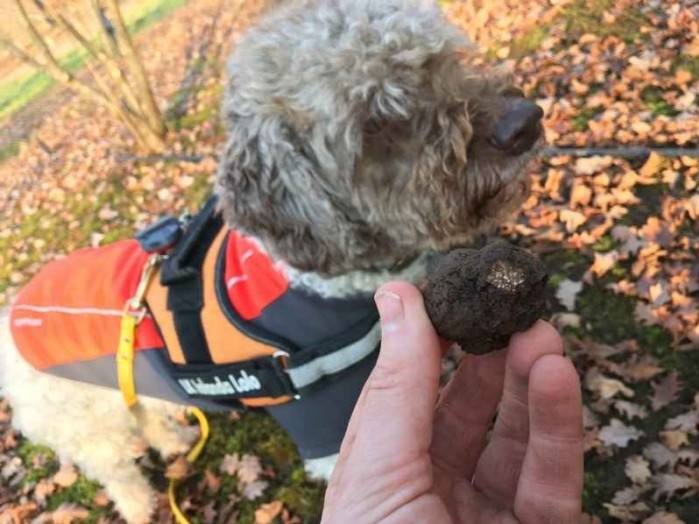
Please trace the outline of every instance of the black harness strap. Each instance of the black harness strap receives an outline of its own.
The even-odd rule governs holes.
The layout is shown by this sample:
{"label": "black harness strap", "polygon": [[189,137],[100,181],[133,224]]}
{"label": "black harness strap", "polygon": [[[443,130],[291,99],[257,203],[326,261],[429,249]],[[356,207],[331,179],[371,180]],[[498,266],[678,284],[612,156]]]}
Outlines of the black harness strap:
{"label": "black harness strap", "polygon": [[204,305],[203,297],[202,268],[208,250],[223,226],[223,219],[215,213],[217,198],[211,197],[200,213],[191,220],[183,237],[176,245],[173,251],[163,264],[161,271],[161,284],[168,287],[167,308],[172,312],[175,329],[187,363],[192,364],[210,364],[212,361],[201,319],[201,311]]}

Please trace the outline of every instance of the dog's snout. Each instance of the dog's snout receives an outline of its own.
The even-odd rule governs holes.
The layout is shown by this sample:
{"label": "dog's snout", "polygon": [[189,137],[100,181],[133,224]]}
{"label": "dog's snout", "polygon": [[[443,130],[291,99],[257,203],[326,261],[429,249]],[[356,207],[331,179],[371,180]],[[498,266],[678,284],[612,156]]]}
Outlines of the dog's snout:
{"label": "dog's snout", "polygon": [[512,155],[519,155],[531,149],[541,135],[542,131],[541,120],[543,116],[543,111],[540,106],[528,100],[522,99],[515,99],[496,123],[490,141],[498,149]]}

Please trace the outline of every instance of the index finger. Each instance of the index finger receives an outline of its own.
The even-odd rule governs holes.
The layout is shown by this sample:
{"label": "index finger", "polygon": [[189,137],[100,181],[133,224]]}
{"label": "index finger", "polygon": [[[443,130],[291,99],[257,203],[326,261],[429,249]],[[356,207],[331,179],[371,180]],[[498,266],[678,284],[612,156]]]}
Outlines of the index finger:
{"label": "index finger", "polygon": [[579,378],[571,362],[562,356],[548,355],[538,359],[532,368],[529,388],[530,436],[515,499],[514,510],[523,523],[580,523],[583,482],[583,454],[582,402]]}

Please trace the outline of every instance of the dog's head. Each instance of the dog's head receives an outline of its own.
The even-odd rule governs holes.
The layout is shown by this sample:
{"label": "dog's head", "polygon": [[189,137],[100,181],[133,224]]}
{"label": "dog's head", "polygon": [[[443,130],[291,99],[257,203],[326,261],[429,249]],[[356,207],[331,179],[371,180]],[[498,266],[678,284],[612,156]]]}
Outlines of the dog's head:
{"label": "dog's head", "polygon": [[463,34],[445,22],[439,10],[418,0],[312,0],[276,11],[243,37],[230,60],[223,115],[229,135],[219,168],[217,188],[227,223],[259,239],[275,257],[300,270],[335,275],[349,271],[389,268],[426,250],[446,248],[463,243],[512,212],[525,198],[528,186],[522,171],[540,140],[542,111],[513,87],[510,76],[498,70],[486,70],[467,64],[472,52]]}

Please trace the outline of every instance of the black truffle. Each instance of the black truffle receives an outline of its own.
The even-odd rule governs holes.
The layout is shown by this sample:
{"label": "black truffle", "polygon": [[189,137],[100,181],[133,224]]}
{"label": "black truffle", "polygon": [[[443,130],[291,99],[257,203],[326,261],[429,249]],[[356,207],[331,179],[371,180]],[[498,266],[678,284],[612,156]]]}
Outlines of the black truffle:
{"label": "black truffle", "polygon": [[529,252],[503,241],[497,241],[479,250],[457,249],[450,252],[441,260],[436,269],[429,278],[423,293],[427,312],[436,330],[442,338],[458,343],[465,352],[476,354],[483,354],[506,347],[512,334],[529,329],[546,311],[545,289],[548,278],[545,267],[541,261]]}

